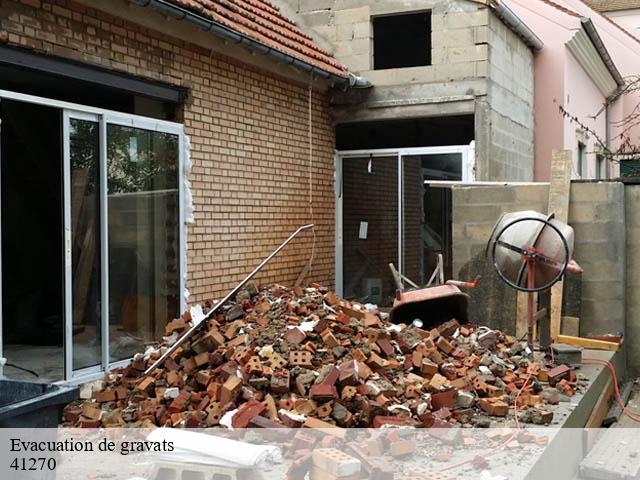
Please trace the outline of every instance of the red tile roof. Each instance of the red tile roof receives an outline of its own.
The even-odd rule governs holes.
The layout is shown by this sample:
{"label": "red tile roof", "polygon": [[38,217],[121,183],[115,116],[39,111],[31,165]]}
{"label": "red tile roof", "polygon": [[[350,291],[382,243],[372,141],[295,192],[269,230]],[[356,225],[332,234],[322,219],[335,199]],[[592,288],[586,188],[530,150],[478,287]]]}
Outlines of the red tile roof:
{"label": "red tile roof", "polygon": [[168,0],[168,2],[202,16],[266,46],[312,65],[323,71],[342,77],[348,77],[348,70],[328,53],[320,48],[309,35],[302,32],[293,21],[288,18],[275,6],[268,0]]}
{"label": "red tile roof", "polygon": [[636,9],[640,9],[640,0],[585,0],[585,4],[586,3],[593,9],[600,12],[606,12],[615,11]]}

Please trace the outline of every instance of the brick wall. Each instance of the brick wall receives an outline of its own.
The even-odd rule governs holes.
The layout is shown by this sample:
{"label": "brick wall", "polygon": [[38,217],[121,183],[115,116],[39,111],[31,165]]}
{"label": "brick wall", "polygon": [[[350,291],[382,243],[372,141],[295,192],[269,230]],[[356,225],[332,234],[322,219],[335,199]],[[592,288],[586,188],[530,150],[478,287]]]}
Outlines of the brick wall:
{"label": "brick wall", "polygon": [[[0,5],[0,41],[9,43],[147,78],[188,87],[191,95],[180,115],[190,138],[193,166],[191,177],[196,222],[188,228],[188,286],[194,301],[220,296],[239,280],[298,226],[309,221],[308,191],[307,86],[167,35],[68,0],[1,0]],[[313,99],[314,158],[312,164],[316,232],[315,257],[311,278],[328,285],[333,283],[334,248],[333,154],[335,142],[326,93],[315,92]],[[309,259],[313,235],[306,233],[286,248],[256,279],[260,282],[293,283]],[[140,14],[151,15],[150,11],[129,6],[128,2],[120,1],[128,19]]]}

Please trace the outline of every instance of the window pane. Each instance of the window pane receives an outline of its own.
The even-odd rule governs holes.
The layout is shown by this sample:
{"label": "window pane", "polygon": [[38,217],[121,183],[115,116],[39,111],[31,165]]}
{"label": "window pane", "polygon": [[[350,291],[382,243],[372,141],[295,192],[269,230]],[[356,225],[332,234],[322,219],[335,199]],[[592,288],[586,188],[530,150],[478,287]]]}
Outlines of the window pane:
{"label": "window pane", "polygon": [[99,185],[99,123],[90,121],[70,119],[71,197],[72,272],[73,364],[74,370],[101,364],[101,286],[100,282],[101,268],[100,258]]}
{"label": "window pane", "polygon": [[343,281],[344,294],[347,298],[387,306],[392,305],[395,293],[395,284],[388,265],[393,262],[398,269],[398,185],[397,156],[380,158],[348,158],[343,161]]}
{"label": "window pane", "polygon": [[178,183],[179,139],[176,135],[111,124],[107,126],[109,254],[110,359],[114,361],[125,359],[144,349],[144,343],[156,339],[163,333],[164,324],[179,313],[179,210]]}

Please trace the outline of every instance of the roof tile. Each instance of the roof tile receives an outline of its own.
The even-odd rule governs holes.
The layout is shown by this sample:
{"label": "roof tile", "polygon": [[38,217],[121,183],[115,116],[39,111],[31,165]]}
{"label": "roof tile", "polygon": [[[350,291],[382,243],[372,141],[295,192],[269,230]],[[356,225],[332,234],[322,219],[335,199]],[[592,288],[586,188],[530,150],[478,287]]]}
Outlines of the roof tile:
{"label": "roof tile", "polygon": [[285,16],[281,11],[268,0],[168,0],[173,4],[205,17],[237,33],[244,35],[261,44],[310,64],[325,72],[345,78],[348,74],[347,68],[341,64],[327,52],[322,49],[292,21]]}
{"label": "roof tile", "polygon": [[593,9],[600,12],[605,12],[625,10],[640,9],[640,0],[584,0],[585,4],[586,3]]}

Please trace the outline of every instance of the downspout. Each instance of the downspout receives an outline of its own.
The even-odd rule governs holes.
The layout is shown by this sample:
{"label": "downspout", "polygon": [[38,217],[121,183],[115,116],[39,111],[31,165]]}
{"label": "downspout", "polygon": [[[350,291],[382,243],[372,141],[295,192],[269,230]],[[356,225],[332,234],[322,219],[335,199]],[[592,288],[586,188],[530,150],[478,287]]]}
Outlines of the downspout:
{"label": "downspout", "polygon": [[[605,144],[606,148],[610,153],[611,149],[611,140],[610,117],[610,111],[611,105],[609,97],[605,106]],[[606,164],[606,179],[611,178],[611,162],[607,161]]]}
{"label": "downspout", "polygon": [[491,8],[499,19],[500,19],[526,43],[530,48],[536,52],[542,50],[544,43],[507,5],[500,1],[495,0],[490,3]]}
{"label": "downspout", "polygon": [[142,7],[149,7],[169,17],[190,22],[198,28],[212,33],[236,44],[243,45],[261,54],[271,56],[284,63],[298,68],[306,72],[310,72],[316,77],[322,78],[352,88],[368,88],[372,86],[365,78],[349,73],[346,78],[321,69],[316,66],[263,44],[245,35],[236,32],[231,29],[195,13],[163,0],[128,0],[132,3]]}

